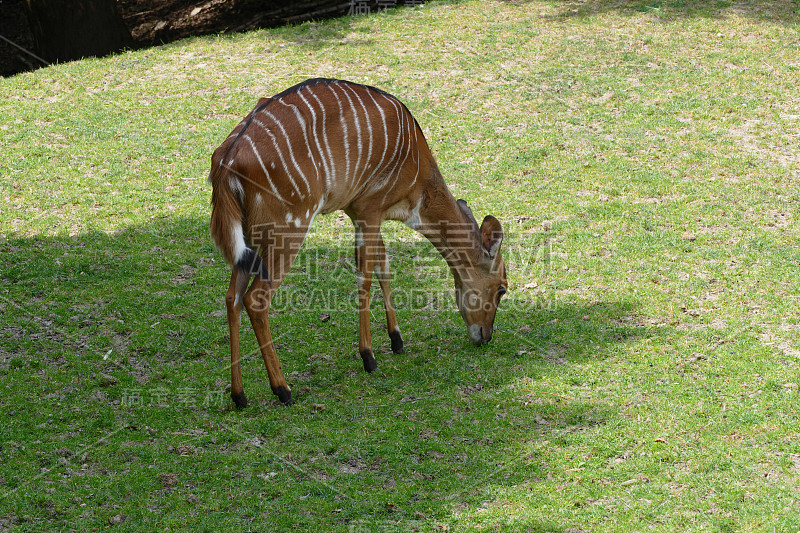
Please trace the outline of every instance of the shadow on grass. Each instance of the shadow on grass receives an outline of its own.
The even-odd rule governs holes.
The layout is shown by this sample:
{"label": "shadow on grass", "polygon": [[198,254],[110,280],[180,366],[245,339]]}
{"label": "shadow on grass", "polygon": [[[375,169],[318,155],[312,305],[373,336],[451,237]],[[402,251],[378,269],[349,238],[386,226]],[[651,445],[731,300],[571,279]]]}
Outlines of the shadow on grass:
{"label": "shadow on grass", "polygon": [[135,334],[135,330],[142,327],[164,333],[154,322],[175,319],[171,327],[181,330],[180,317],[189,315],[191,306],[199,300],[194,294],[196,282],[191,274],[214,265],[213,247],[202,241],[207,237],[196,221],[186,220],[167,221],[163,220],[109,234],[95,231],[71,237],[6,238],[0,245],[5,260],[0,268],[3,281],[0,290],[4,312],[3,327],[15,327],[22,348],[37,349],[30,341],[38,339],[50,341],[48,345],[37,347],[46,353],[76,350],[103,352],[114,347],[114,337]]}
{"label": "shadow on grass", "polygon": [[[273,318],[273,333],[298,404],[286,410],[274,401],[247,322],[242,327],[252,353],[243,370],[253,406],[240,413],[232,409],[225,393],[228,351],[223,301],[229,271],[211,245],[205,219],[154,220],[112,234],[94,231],[71,237],[12,237],[0,242],[0,308],[0,370],[10,384],[0,408],[24,404],[31,406],[30,422],[6,427],[4,437],[8,442],[44,441],[37,448],[50,462],[45,470],[24,466],[5,477],[14,490],[6,495],[24,507],[37,488],[25,479],[58,476],[59,456],[103,440],[102,467],[84,475],[96,494],[117,493],[132,483],[134,494],[118,513],[134,518],[147,506],[163,507],[168,515],[185,507],[188,495],[210,506],[264,507],[258,514],[229,516],[224,523],[231,527],[281,530],[324,525],[331,531],[390,531],[481,523],[486,509],[496,509],[509,494],[535,495],[551,472],[540,446],[543,440],[562,447],[590,438],[616,416],[615,408],[585,396],[589,387],[571,365],[603,359],[615,344],[658,333],[625,319],[636,314],[635,302],[556,302],[548,307],[520,301],[500,311],[496,341],[480,350],[471,345],[452,298],[450,273],[426,241],[387,241],[397,290],[413,285],[429,298],[409,301],[398,309],[407,341],[407,355],[392,355],[385,346],[377,355],[380,373],[366,375],[355,357],[357,322],[350,228],[338,241],[312,233],[285,285],[288,298]],[[161,398],[162,403],[124,404],[125,391],[176,393],[193,387],[219,391],[222,404],[183,403],[179,395]],[[70,489],[60,485],[47,497],[63,514],[45,517],[50,526],[77,520],[65,502]],[[162,470],[196,484],[163,488],[146,465],[157,462]],[[536,386],[543,378],[564,382],[581,394],[541,395]],[[83,512],[81,527],[104,526],[112,511]],[[549,531],[568,526],[520,518],[520,530]],[[380,302],[375,300],[373,327],[376,344],[383,338]],[[131,462],[131,447],[138,448],[147,444],[146,461]],[[175,450],[179,445],[195,454],[190,465]],[[242,481],[233,489],[220,487],[233,473]],[[314,299],[313,290],[332,290],[324,299]],[[29,396],[33,389],[47,391],[47,396]],[[196,460],[205,465],[199,480]],[[104,471],[122,472],[115,477],[103,476]],[[185,448],[187,431],[193,447]]]}

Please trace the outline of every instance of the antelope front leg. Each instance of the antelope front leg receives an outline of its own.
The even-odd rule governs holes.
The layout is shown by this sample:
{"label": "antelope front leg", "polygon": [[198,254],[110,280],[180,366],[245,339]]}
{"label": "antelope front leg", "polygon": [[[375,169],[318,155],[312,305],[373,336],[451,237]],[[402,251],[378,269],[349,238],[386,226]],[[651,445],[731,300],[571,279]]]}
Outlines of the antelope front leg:
{"label": "antelope front leg", "polygon": [[226,294],[226,305],[231,353],[231,397],[237,408],[243,408],[247,406],[247,399],[243,391],[240,361],[240,339],[241,315],[243,300],[243,296],[249,281],[249,276],[234,268],[232,274],[229,288]]}
{"label": "antelope front leg", "polygon": [[383,297],[387,323],[387,329],[390,339],[393,353],[400,354],[404,353],[403,343],[391,295],[390,282],[390,267],[383,240],[379,233],[378,240],[378,245],[376,263],[375,269]]}
{"label": "antelope front leg", "polygon": [[377,370],[377,364],[372,351],[370,317],[370,291],[373,271],[375,263],[375,257],[380,236],[378,227],[369,226],[361,222],[354,221],[356,234],[356,243],[355,254],[357,273],[359,319],[359,353],[363,361],[365,372],[373,372]]}

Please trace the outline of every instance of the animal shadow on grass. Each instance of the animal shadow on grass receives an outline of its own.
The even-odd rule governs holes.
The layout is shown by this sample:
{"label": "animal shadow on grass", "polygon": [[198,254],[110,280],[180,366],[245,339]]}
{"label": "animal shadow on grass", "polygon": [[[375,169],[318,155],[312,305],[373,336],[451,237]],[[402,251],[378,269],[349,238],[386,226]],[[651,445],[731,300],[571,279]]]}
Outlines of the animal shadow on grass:
{"label": "animal shadow on grass", "polygon": [[[427,501],[431,514],[458,524],[460,515],[479,508],[491,489],[510,490],[546,479],[552,471],[534,444],[546,440],[562,446],[597,431],[615,417],[614,408],[585,394],[592,386],[574,377],[570,364],[605,358],[615,344],[661,332],[638,321],[635,303],[554,301],[547,305],[510,299],[501,306],[495,340],[480,349],[470,344],[452,297],[452,278],[426,241],[387,241],[397,288],[414,286],[422,291],[397,298],[408,341],[406,355],[391,354],[386,347],[378,354],[381,373],[365,375],[350,351],[356,340],[355,286],[351,232],[334,242],[323,234],[309,238],[284,286],[287,294],[273,327],[282,359],[299,393],[297,407],[277,410],[263,370],[245,376],[254,397],[269,398],[234,416],[232,407],[212,409],[237,447],[263,432],[269,420],[269,439],[296,447],[296,482],[312,489],[319,484],[302,454],[305,449],[350,484],[349,472],[359,469],[377,479],[378,500],[392,502],[399,494],[394,484],[434,488],[440,495]],[[118,417],[135,426],[146,411],[114,404],[116,387],[180,387],[202,382],[205,388],[228,376],[223,297],[230,271],[211,244],[205,219],[185,218],[153,221],[112,233],[93,231],[74,236],[11,236],[0,240],[0,308],[0,373],[14,375],[6,401],[10,404],[40,405],[44,417],[55,400],[71,407],[60,431],[92,423],[69,444],[75,450],[107,435]],[[570,381],[577,394],[541,395],[536,386],[545,376]],[[304,443],[324,442],[325,455],[310,444],[297,444],[290,420],[303,420]],[[156,435],[185,417],[147,418]],[[398,500],[393,523],[420,520]],[[309,298],[309,290],[333,286],[332,300]],[[384,508],[354,508],[352,512],[376,516],[379,524]],[[381,335],[380,300],[375,297],[375,339]],[[559,530],[553,524],[525,523],[529,531]],[[30,397],[26,382],[47,391],[47,397]],[[430,295],[438,287],[440,300],[415,300],[417,294]],[[291,351],[286,339],[303,338],[301,347]],[[212,442],[203,453],[218,453]],[[212,412],[195,407],[206,418]],[[343,471],[339,463],[355,463]],[[260,362],[254,354],[251,369]]]}
{"label": "animal shadow on grass", "polygon": [[[5,365],[15,358],[17,364],[57,364],[72,356],[85,359],[88,354],[134,357],[172,363],[225,352],[222,335],[226,333],[223,299],[230,271],[212,245],[205,220],[186,218],[174,220],[157,220],[111,233],[92,231],[74,236],[11,236],[0,239],[0,251],[5,259],[0,266],[0,305],[3,309],[1,345]],[[483,351],[511,366],[527,361],[552,365],[600,357],[609,345],[658,331],[636,321],[635,304],[620,302],[533,302],[511,297],[502,302],[497,321],[497,339]],[[467,350],[464,326],[453,304],[452,279],[443,261],[426,241],[406,242],[386,242],[392,261],[392,288],[395,304],[413,342],[447,342],[447,334],[465,343],[453,347],[479,358],[482,351]],[[332,243],[331,239],[308,237],[272,308],[279,314],[294,314],[312,324],[339,317],[343,336],[357,325],[352,235],[348,229]],[[383,341],[379,291],[373,283],[373,326],[377,344]],[[286,320],[287,334],[297,328]]]}
{"label": "animal shadow on grass", "polygon": [[[4,352],[0,364],[63,364],[66,359],[98,355],[107,360],[121,356],[159,362],[214,356],[225,367],[225,321],[223,299],[230,270],[213,247],[205,220],[185,218],[174,220],[157,220],[111,233],[91,231],[74,236],[10,236],[0,239],[0,251],[5,259],[0,266],[1,348]],[[635,304],[622,302],[534,302],[511,297],[502,302],[498,316],[496,340],[483,351],[503,360],[503,366],[530,364],[555,366],[601,356],[609,345],[658,331],[636,321]],[[352,240],[349,228],[334,241],[309,236],[272,307],[279,314],[293,314],[306,325],[284,320],[285,333],[273,327],[278,342],[315,324],[336,317],[344,336],[357,326]],[[427,241],[386,241],[392,264],[392,292],[410,343],[447,343],[448,334],[463,342],[452,347],[478,358],[491,355],[467,349],[463,324],[453,304],[452,280],[445,264]],[[373,283],[373,327],[377,343],[384,343],[379,293]],[[250,327],[245,319],[243,333]]]}

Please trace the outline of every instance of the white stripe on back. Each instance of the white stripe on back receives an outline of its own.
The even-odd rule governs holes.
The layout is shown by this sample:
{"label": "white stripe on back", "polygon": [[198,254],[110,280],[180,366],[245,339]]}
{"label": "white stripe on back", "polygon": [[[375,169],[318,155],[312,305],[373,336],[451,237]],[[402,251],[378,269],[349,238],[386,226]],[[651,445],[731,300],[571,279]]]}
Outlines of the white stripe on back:
{"label": "white stripe on back", "polygon": [[369,95],[374,105],[378,110],[380,114],[384,132],[384,149],[380,161],[376,167],[379,172],[382,168],[388,147],[388,133],[385,114],[382,107],[376,102],[374,96],[370,90]]}
{"label": "white stripe on back", "polygon": [[[365,114],[367,127],[369,134],[369,149],[368,151],[364,169],[362,171],[359,179],[360,181],[363,177],[371,160],[373,145],[373,135],[372,126],[370,118],[369,113],[367,109],[362,100],[357,93],[353,88],[349,86],[344,86],[351,91],[358,101]],[[363,189],[363,182],[361,186]]]}
{"label": "white stripe on back", "polygon": [[[289,155],[295,168],[296,168],[308,191],[310,194],[311,190],[308,180],[299,165],[295,157],[292,145],[291,139],[282,123],[271,113],[267,110],[263,108],[262,113],[263,113],[276,123],[286,140],[287,146],[289,151]],[[255,118],[253,122],[258,124],[272,135],[264,124]],[[301,197],[303,197],[294,181],[291,182]]]}
{"label": "white stripe on back", "polygon": [[[330,170],[320,143],[317,130],[317,118],[316,113],[308,101],[303,95],[301,90],[296,93],[307,107],[312,117],[311,131],[312,131],[316,147],[320,157],[323,166],[323,170],[326,178],[326,181],[330,179]],[[311,153],[311,145],[308,143],[309,153]]]}
{"label": "white stripe on back", "polygon": [[344,115],[342,103],[337,93],[333,89],[333,85],[328,85],[329,88],[336,99],[339,107],[339,115],[342,128],[343,137],[343,143],[346,165],[344,178],[346,182],[350,175],[350,147],[348,127]]}
{"label": "white stripe on back", "polygon": [[342,86],[336,81],[336,85],[342,89],[344,94],[347,98],[353,114],[357,136],[357,140],[358,156],[351,176],[348,176],[348,182],[352,176],[352,180],[355,183],[356,174],[358,170],[358,166],[361,160],[362,152],[362,139],[360,122],[357,111],[349,94],[345,89],[346,86]]}
{"label": "white stripe on back", "polygon": [[329,161],[329,173],[326,177],[326,185],[329,190],[332,183],[336,183],[338,178],[337,178],[334,160],[328,140],[327,121],[325,109],[325,105],[320,101],[315,92],[310,90],[311,96],[319,103],[322,113],[322,127],[323,139]]}
{"label": "white stripe on back", "polygon": [[[306,145],[310,147],[310,142],[307,133],[307,129],[305,120],[299,110],[295,105],[287,103],[282,100],[278,100],[281,104],[292,109],[298,121],[305,140]],[[311,159],[314,168],[317,174],[317,179],[319,182],[319,170],[313,155],[309,149],[309,156]]]}
{"label": "white stripe on back", "polygon": [[270,177],[268,172],[262,159],[253,141],[248,134],[244,134],[242,137],[247,140],[251,147],[264,173],[266,179],[269,184],[273,194],[278,200],[285,204],[286,203],[281,196],[278,191]]}

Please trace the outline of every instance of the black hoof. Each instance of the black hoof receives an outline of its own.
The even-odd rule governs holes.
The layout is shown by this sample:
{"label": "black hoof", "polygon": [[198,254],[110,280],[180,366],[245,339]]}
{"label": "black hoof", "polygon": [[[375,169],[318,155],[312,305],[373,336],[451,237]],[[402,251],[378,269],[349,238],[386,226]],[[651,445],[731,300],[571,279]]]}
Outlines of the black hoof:
{"label": "black hoof", "polygon": [[399,331],[394,331],[389,333],[390,338],[391,342],[391,348],[394,354],[403,354],[404,352],[403,341]]}
{"label": "black hoof", "polygon": [[364,370],[369,373],[373,372],[377,370],[377,364],[371,350],[365,349],[360,352],[363,362],[364,366]]}
{"label": "black hoof", "polygon": [[245,394],[246,393],[242,392],[237,395],[231,394],[231,397],[237,409],[242,409],[247,407],[247,399]]}
{"label": "black hoof", "polygon": [[280,402],[286,406],[291,406],[294,402],[291,397],[291,393],[289,389],[285,387],[281,386],[279,387],[273,387],[272,391],[278,398]]}

